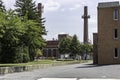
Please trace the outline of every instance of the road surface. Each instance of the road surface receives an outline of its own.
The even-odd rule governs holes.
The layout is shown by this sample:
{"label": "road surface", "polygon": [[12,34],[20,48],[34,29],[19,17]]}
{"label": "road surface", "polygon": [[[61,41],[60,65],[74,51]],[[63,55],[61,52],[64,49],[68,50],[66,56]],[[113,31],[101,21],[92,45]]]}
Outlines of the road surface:
{"label": "road surface", "polygon": [[50,67],[46,69],[40,69],[26,72],[14,73],[3,75],[0,76],[0,80],[42,80],[44,78],[61,78],[61,79],[62,80],[62,78],[67,78],[65,79],[70,78],[74,80],[74,78],[78,80],[81,79],[97,79],[99,78],[104,79],[108,78],[106,79],[120,79],[120,65],[111,65],[99,66],[93,65],[89,63],[85,63],[83,64],[76,64],[68,65],[60,66]]}

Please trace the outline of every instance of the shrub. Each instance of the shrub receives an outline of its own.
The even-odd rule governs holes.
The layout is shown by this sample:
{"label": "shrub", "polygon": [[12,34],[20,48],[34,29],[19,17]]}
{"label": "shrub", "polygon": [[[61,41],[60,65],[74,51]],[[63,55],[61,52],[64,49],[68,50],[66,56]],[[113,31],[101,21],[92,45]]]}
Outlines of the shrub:
{"label": "shrub", "polygon": [[26,63],[30,61],[30,59],[29,54],[25,54],[24,52],[23,57],[23,63]]}
{"label": "shrub", "polygon": [[38,59],[40,59],[38,58],[42,56],[42,51],[39,49],[37,49],[36,52],[36,56],[34,56]]}

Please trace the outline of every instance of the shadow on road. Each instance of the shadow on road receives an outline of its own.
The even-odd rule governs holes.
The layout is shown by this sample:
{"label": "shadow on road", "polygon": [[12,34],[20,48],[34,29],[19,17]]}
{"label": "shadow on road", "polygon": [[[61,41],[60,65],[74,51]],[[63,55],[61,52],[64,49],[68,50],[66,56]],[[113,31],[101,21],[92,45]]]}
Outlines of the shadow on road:
{"label": "shadow on road", "polygon": [[83,66],[75,67],[78,68],[91,68],[98,67],[107,66],[111,66],[109,65],[102,65],[90,64],[84,64]]}

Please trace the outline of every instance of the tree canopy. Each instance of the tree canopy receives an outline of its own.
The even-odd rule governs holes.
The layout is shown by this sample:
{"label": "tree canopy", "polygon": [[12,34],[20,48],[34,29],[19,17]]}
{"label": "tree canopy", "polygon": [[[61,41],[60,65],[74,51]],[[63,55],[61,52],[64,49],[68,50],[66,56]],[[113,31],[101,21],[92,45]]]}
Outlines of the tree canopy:
{"label": "tree canopy", "polygon": [[70,53],[70,49],[71,39],[69,38],[65,38],[60,42],[59,47],[59,52],[63,54],[68,53]]}
{"label": "tree canopy", "polygon": [[16,11],[17,12],[19,16],[25,16],[27,14],[28,21],[29,20],[36,20],[37,19],[37,15],[38,11],[37,13],[37,8],[35,4],[36,3],[32,1],[34,0],[16,0],[15,7],[17,8]]}
{"label": "tree canopy", "polygon": [[79,54],[79,45],[80,43],[76,35],[74,35],[71,42],[70,47],[71,53],[75,56],[77,54]]}
{"label": "tree canopy", "polygon": [[22,46],[20,38],[24,35],[25,31],[25,27],[24,26],[22,21],[21,23],[21,18],[20,18],[16,15],[14,15],[14,11],[10,10],[9,11],[5,13],[1,12],[0,13],[0,18],[3,20],[0,20],[0,41],[2,50],[0,54],[1,58],[0,57],[1,62],[15,62],[15,57],[17,57],[17,53],[16,51],[19,46]]}
{"label": "tree canopy", "polygon": [[4,1],[0,0],[0,10],[3,12],[7,11],[6,10],[4,4],[3,6],[3,2]]}
{"label": "tree canopy", "polygon": [[[62,54],[70,53],[70,56],[75,59],[77,55],[81,55],[82,58],[83,56],[83,55],[87,54],[92,52],[93,47],[92,44],[84,44],[80,43],[80,42],[75,34],[72,38],[73,39],[67,38],[65,38],[60,42],[59,47],[59,52]],[[88,55],[86,55],[86,56],[87,56]]]}
{"label": "tree canopy", "polygon": [[[42,35],[46,35],[45,34],[43,30],[45,30],[45,25],[43,28],[43,24],[42,19],[38,19],[42,21],[37,22],[39,21],[38,20],[34,18],[37,17],[37,12],[34,11],[37,11],[35,7],[35,3],[33,2],[32,4],[32,0],[17,0],[16,3],[20,3],[19,7],[20,6],[24,6],[20,9],[21,8],[17,8],[17,10],[21,10],[25,8],[22,12],[22,15],[18,15],[21,14],[21,13],[16,14],[16,11],[12,10],[4,11],[3,12],[0,4],[1,11],[0,9],[0,13],[0,45],[0,63],[15,63],[28,62],[30,60],[34,60],[34,58],[38,52],[38,49],[43,49],[41,48],[45,45],[45,41]],[[28,4],[26,4],[24,5],[23,2]],[[32,13],[35,12],[35,15]],[[23,14],[24,12],[24,16]]]}
{"label": "tree canopy", "polygon": [[33,61],[36,53],[36,49],[35,51],[36,48],[40,48],[45,44],[45,40],[43,39],[42,35],[46,35],[46,30],[44,24],[45,21],[39,13],[37,9],[37,6],[36,6],[34,1],[32,0],[16,0],[16,5],[15,3],[16,10],[15,10],[20,17],[22,17],[23,21],[24,21],[26,26],[25,26],[27,29],[25,35],[24,33],[24,37],[23,39],[25,40],[23,40],[28,47],[29,50],[30,60]]}

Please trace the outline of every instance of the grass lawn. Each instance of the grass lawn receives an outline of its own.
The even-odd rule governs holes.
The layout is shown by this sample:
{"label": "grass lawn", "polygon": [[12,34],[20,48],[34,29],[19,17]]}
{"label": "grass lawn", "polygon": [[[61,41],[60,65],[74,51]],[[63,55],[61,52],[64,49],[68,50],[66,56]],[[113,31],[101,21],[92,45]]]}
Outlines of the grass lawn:
{"label": "grass lawn", "polygon": [[63,61],[49,60],[38,60],[40,61],[36,61],[25,63],[18,63],[12,64],[14,63],[8,64],[0,64],[0,67],[6,67],[19,66],[24,66],[31,65],[44,64],[50,64],[59,63],[72,62],[78,62],[83,63],[88,62],[88,60],[84,60],[78,61],[77,60],[71,61]]}
{"label": "grass lawn", "polygon": [[4,64],[0,64],[0,67],[4,67],[17,66],[23,66],[30,65],[43,64],[51,64],[55,62],[52,60],[41,60],[39,61],[34,61],[26,63],[14,63]]}

